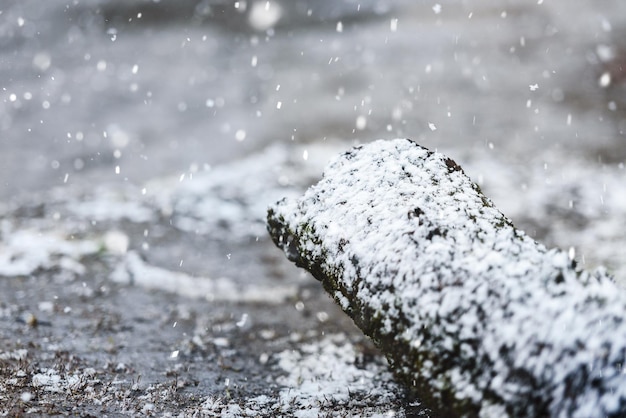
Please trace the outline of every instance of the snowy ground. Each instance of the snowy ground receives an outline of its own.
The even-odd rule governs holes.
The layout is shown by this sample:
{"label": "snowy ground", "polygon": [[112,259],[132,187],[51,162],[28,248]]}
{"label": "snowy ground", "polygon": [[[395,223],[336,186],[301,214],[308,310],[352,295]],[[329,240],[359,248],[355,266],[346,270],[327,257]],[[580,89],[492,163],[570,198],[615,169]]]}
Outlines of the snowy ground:
{"label": "snowy ground", "polygon": [[[186,177],[154,181],[144,188],[102,188],[94,192],[56,190],[3,209],[0,269],[2,295],[2,379],[4,413],[24,412],[49,413],[67,412],[124,413],[218,414],[226,416],[287,415],[316,416],[320,414],[400,416],[421,410],[404,398],[403,391],[394,381],[383,358],[328,299],[313,279],[294,270],[268,240],[264,232],[265,201],[300,192],[321,167],[302,159],[303,147],[274,147],[236,163]],[[541,231],[543,236],[564,246],[573,245],[581,258],[605,263],[619,273],[624,272],[624,238],[619,228],[626,219],[626,202],[619,190],[624,183],[624,169],[618,166],[590,176],[588,166],[572,164],[548,184],[535,186],[532,201],[521,191],[510,204],[522,222]],[[533,172],[511,172],[492,187],[485,184],[486,192],[508,190],[533,182]],[[315,162],[325,160],[344,147],[338,143],[306,147]],[[219,269],[205,263],[206,258],[222,260]],[[189,243],[182,254],[178,253],[181,241]],[[488,167],[506,174],[504,167]],[[562,209],[555,202],[566,202]]]}
{"label": "snowy ground", "polygon": [[[236,163],[184,178],[156,180],[142,188],[104,187],[93,192],[56,190],[3,209],[0,269],[3,325],[0,337],[4,343],[0,358],[3,413],[110,413],[201,414],[231,416],[274,416],[278,414],[315,417],[321,414],[398,416],[411,406],[392,377],[384,359],[323,294],[314,281],[294,270],[278,253],[264,232],[265,202],[300,191],[310,179],[306,174],[321,171],[316,165],[299,163],[304,149],[272,148]],[[318,162],[335,150],[331,146],[308,150]],[[206,257],[220,261],[222,268],[206,264]],[[189,243],[175,259],[182,242]]]}
{"label": "snowy ground", "polygon": [[[39,414],[121,414],[257,416],[291,415],[310,416],[407,416],[422,411],[393,380],[382,357],[323,292],[318,283],[291,266],[265,235],[264,218],[266,205],[282,196],[298,194],[319,177],[328,158],[354,144],[379,138],[408,137],[453,157],[516,224],[549,245],[572,248],[585,268],[605,264],[622,284],[626,279],[625,109],[626,95],[619,69],[626,15],[620,2],[583,0],[574,11],[567,1],[535,2],[509,1],[498,7],[482,2],[397,2],[392,9],[368,0],[357,13],[354,2],[296,2],[312,7],[311,16],[284,3],[279,15],[256,14],[212,15],[192,0],[171,11],[164,2],[86,0],[45,6],[39,1],[16,1],[0,7],[0,199],[0,415]],[[249,25],[275,24],[271,36]]]}

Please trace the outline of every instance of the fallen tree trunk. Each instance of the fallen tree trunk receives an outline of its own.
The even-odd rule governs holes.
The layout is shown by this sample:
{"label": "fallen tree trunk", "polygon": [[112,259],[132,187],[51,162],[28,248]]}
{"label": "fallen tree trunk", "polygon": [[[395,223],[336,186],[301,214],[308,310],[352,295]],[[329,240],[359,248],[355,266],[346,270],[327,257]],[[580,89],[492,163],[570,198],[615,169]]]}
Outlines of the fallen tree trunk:
{"label": "fallen tree trunk", "polygon": [[454,161],[405,139],[378,141],[349,150],[329,165],[322,180],[297,200],[282,200],[268,210],[268,229],[273,239],[292,261],[311,272],[366,335],[370,336],[386,356],[397,376],[438,416],[531,417],[543,416],[602,417],[626,417],[626,375],[622,370],[626,348],[626,296],[606,274],[581,272],[566,252],[547,249],[517,229],[490,202]]}

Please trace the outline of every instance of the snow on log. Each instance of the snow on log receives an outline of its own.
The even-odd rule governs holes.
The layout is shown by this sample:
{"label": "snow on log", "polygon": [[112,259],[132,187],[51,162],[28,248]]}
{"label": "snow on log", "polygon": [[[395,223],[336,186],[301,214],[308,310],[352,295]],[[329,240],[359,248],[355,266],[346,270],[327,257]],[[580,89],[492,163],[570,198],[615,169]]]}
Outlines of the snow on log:
{"label": "snow on log", "polygon": [[526,417],[626,417],[626,374],[622,371],[626,348],[626,296],[606,274],[580,271],[566,252],[549,250],[520,231],[488,200],[454,161],[403,138],[361,145],[339,156],[327,168],[322,179],[297,200],[282,200],[268,210],[268,229],[274,241],[293,262],[311,272],[364,333],[371,337],[388,359],[398,378],[439,416]]}

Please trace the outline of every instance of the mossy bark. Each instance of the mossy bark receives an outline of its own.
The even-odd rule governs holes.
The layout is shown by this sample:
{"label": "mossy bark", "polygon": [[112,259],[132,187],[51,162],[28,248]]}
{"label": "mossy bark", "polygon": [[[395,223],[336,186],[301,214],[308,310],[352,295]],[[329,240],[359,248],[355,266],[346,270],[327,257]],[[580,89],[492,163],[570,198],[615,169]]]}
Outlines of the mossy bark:
{"label": "mossy bark", "polygon": [[268,230],[274,241],[295,264],[310,271],[362,331],[384,352],[398,378],[439,416],[503,416],[520,417],[553,416],[610,417],[626,416],[626,376],[622,371],[626,349],[626,298],[606,274],[581,272],[565,252],[549,250],[514,228],[511,222],[501,214],[453,160],[427,150],[405,139],[377,142],[355,148],[338,157],[325,171],[324,178],[296,201],[281,200],[268,210]]}

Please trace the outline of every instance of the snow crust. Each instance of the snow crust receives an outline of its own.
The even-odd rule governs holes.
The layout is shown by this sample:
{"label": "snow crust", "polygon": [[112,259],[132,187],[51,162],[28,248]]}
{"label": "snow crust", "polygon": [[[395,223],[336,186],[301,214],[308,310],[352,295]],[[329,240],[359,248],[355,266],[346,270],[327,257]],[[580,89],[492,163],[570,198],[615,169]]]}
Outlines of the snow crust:
{"label": "snow crust", "polygon": [[[513,227],[454,162],[404,139],[377,141],[342,154],[328,166],[322,180],[298,199],[284,199],[271,209],[288,230],[289,238],[283,237],[282,247],[296,263],[322,271],[326,287],[336,290],[334,297],[346,312],[379,341],[392,341],[383,345],[403,380],[423,382],[421,387],[430,387],[435,398],[450,390],[459,403],[468,402],[482,408],[482,415],[489,416],[503,403],[513,415],[531,415],[543,406],[554,416],[564,415],[584,417],[619,416],[626,407],[626,377],[621,370],[626,349],[625,296],[607,276],[578,271],[566,251],[547,249]],[[540,406],[529,406],[531,396]]]}

